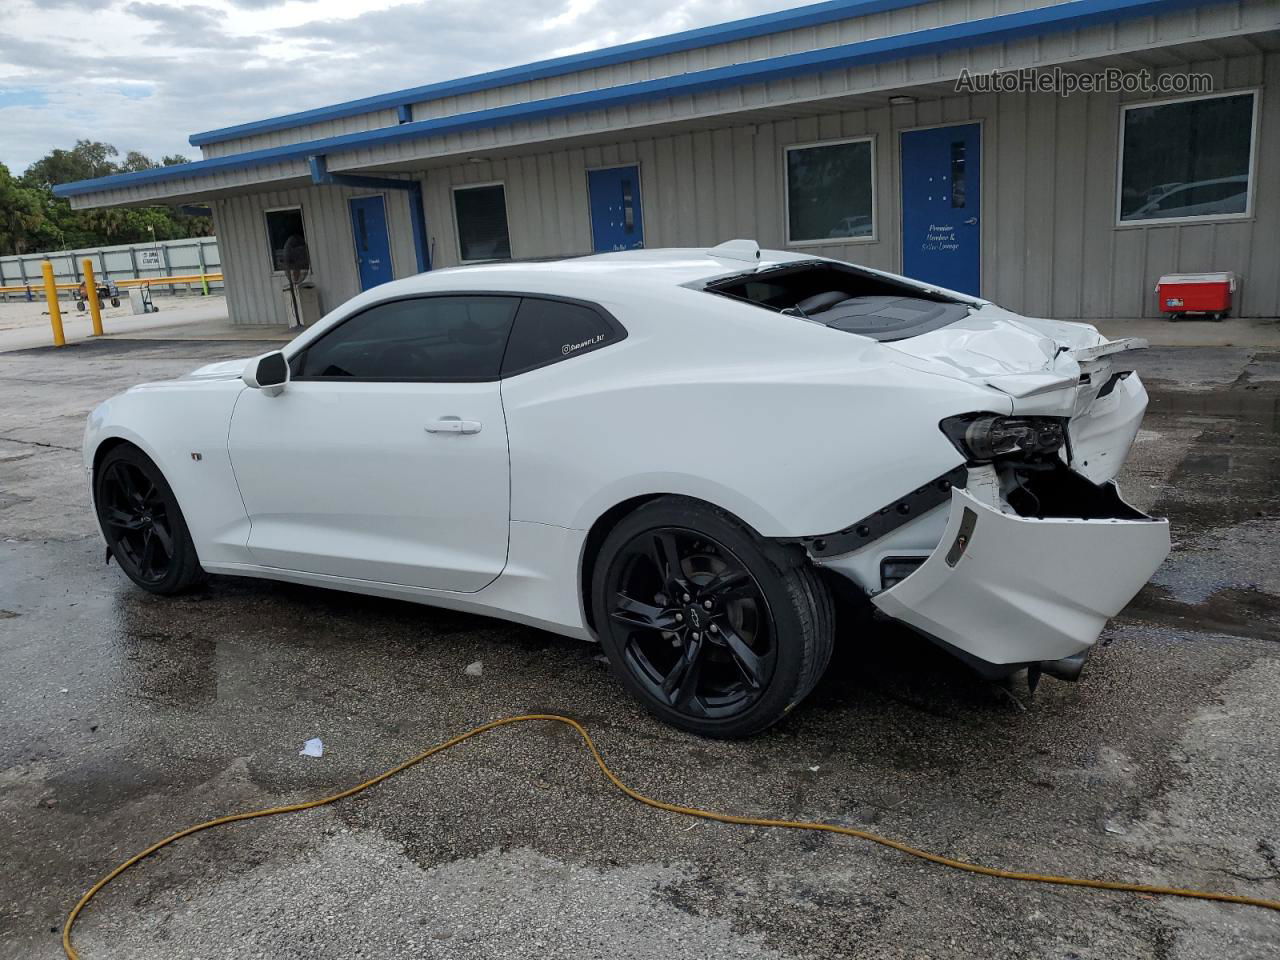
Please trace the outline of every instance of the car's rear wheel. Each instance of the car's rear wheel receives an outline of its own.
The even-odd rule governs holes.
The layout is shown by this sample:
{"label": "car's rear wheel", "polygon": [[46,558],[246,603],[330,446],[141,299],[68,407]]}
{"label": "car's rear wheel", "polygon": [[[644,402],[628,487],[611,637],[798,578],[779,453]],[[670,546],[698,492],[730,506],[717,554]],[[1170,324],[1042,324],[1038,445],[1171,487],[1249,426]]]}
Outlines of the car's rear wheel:
{"label": "car's rear wheel", "polygon": [[627,688],[663,721],[701,735],[724,738],[749,736],[775,723],[811,691],[831,658],[834,619],[830,594],[803,555],[767,541],[726,512],[686,498],[662,497],[626,516],[606,537],[592,576],[593,620],[612,667]]}
{"label": "car's rear wheel", "polygon": [[111,552],[120,567],[136,584],[153,593],[170,595],[188,587],[204,577],[195,548],[173,492],[160,470],[143,452],[130,445],[120,445],[109,451],[98,465],[95,474],[95,505],[101,529]]}

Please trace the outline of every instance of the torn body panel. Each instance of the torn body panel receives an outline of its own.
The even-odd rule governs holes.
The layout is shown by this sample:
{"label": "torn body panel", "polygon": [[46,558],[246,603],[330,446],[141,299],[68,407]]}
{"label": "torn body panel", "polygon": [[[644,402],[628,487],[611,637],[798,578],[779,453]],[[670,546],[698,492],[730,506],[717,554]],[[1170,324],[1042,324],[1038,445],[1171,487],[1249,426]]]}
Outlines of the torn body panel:
{"label": "torn body panel", "polygon": [[1063,355],[1073,371],[992,377],[986,382],[1012,397],[1016,414],[1056,417],[1066,422],[1066,441],[1057,452],[968,463],[964,479],[954,478],[946,504],[934,503],[911,521],[845,555],[813,558],[865,588],[876,608],[926,634],[976,667],[1033,664],[1086,654],[1106,624],[1142,587],[1169,552],[1169,523],[1140,513],[1120,499],[1113,482],[1138,431],[1148,399],[1140,378],[1129,370],[1112,370],[1113,353],[1075,359]]}
{"label": "torn body panel", "polygon": [[1168,521],[1141,516],[1121,500],[1112,485],[1100,489],[1099,500],[1114,502],[1114,517],[1026,517],[996,510],[959,488],[953,490],[947,525],[936,551],[907,579],[871,598],[879,610],[990,664],[1011,664],[1063,659],[1083,652],[1093,645],[1109,617],[1116,615],[1147,581],[1170,551]]}

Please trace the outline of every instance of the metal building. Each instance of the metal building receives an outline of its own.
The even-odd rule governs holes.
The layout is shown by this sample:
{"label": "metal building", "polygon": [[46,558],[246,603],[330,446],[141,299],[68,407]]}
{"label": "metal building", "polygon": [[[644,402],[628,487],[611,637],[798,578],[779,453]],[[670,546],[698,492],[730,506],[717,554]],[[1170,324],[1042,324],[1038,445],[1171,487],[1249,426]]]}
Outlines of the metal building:
{"label": "metal building", "polygon": [[[1237,315],[1280,316],[1280,4],[1273,0],[831,0],[792,10],[196,134],[203,160],[61,186],[76,207],[210,201],[213,206],[233,320],[248,324],[285,322],[284,269],[304,242],[320,307],[327,311],[367,286],[426,269],[508,257],[544,257],[643,246],[710,246],[735,236],[900,272],[986,296],[1017,312],[1064,318],[1140,317],[1157,313],[1153,287],[1162,272],[1231,270],[1240,278]],[[1096,88],[1071,94],[1004,89],[1015,80],[1044,84],[1057,68]]]}

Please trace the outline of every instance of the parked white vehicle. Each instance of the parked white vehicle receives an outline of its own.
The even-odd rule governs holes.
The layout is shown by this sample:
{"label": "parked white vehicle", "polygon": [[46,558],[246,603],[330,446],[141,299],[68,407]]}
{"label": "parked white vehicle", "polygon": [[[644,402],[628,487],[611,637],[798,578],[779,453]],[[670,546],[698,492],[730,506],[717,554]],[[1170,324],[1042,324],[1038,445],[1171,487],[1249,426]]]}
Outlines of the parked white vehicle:
{"label": "parked white vehicle", "polygon": [[1147,403],[1141,380],[1121,362],[1138,341],[1107,342],[1092,326],[1017,317],[986,301],[865,268],[733,241],[710,250],[644,250],[541,263],[511,263],[436,271],[377,287],[344,304],[277,353],[204,367],[178,380],[140,385],[101,404],[88,419],[83,456],[109,555],[145,590],[173,594],[207,573],[273,578],[486,613],[601,643],[621,681],[665,721],[710,736],[744,736],[772,724],[810,692],[826,666],[836,638],[831,589],[842,584],[992,675],[1027,668],[1073,678],[1104,625],[1146,581],[1169,550],[1168,526],[1124,504],[1113,485]]}

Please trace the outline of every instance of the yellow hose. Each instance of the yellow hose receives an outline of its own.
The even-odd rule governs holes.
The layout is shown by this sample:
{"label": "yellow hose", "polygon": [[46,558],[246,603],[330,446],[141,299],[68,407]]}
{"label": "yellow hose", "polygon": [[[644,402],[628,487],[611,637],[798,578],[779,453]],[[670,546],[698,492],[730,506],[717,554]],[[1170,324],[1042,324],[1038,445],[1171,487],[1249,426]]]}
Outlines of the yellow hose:
{"label": "yellow hose", "polygon": [[672,813],[730,824],[829,832],[866,840],[932,863],[971,873],[1006,879],[1096,889],[1225,902],[1263,908],[1280,912],[1280,901],[1232,894],[1126,882],[1020,872],[985,866],[934,854],[864,830],[832,824],[739,816],[683,806],[651,798],[629,787],[609,768],[586,729],[572,718],[552,714],[530,714],[503,718],[482,725],[428,749],[371,779],[335,794],[310,801],[224,816],[186,828],[154,844],[120,864],[91,887],[69,913],[63,929],[62,944],[68,960],[80,960],[71,942],[72,929],[79,915],[98,892],[130,867],[171,843],[202,830],[228,823],[317,808],[358,794],[433,756],[478,735],[497,728],[529,721],[551,721],[569,726],[581,737],[603,775],[620,791],[637,802]]}

